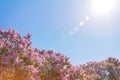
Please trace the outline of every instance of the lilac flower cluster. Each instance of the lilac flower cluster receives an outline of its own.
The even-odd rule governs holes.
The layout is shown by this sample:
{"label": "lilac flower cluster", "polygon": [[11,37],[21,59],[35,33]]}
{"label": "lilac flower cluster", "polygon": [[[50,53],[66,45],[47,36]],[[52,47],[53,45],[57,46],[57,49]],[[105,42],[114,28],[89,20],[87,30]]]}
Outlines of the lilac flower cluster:
{"label": "lilac flower cluster", "polygon": [[9,29],[8,31],[4,31],[3,29],[0,29],[0,80],[120,80],[120,63],[118,59],[114,58],[108,58],[107,60],[99,62],[89,62],[89,63],[77,66],[73,66],[69,61],[69,58],[60,53],[56,53],[51,50],[45,51],[47,50],[40,50],[36,48],[33,48],[30,41],[31,35],[29,34],[26,35],[28,36],[23,37],[17,32],[14,30]]}

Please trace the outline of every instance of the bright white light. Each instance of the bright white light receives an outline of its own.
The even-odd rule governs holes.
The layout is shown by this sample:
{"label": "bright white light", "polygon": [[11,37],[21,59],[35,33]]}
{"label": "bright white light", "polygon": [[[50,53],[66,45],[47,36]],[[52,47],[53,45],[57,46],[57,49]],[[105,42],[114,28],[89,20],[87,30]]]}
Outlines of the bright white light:
{"label": "bright white light", "polygon": [[86,16],[85,19],[87,21],[91,18],[88,16]]}
{"label": "bright white light", "polygon": [[101,16],[106,16],[113,12],[115,9],[117,1],[115,0],[91,0],[91,11],[94,15]]}

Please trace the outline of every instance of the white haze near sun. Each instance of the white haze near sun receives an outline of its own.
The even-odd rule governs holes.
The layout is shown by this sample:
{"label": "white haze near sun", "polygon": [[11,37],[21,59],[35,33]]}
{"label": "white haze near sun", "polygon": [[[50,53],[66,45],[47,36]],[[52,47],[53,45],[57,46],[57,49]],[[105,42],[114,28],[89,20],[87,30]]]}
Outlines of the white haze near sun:
{"label": "white haze near sun", "polygon": [[107,17],[109,20],[112,15],[115,15],[115,13],[117,10],[119,6],[118,5],[120,4],[118,4],[120,1],[118,0],[89,0],[87,5],[88,9],[88,11],[89,15],[87,16],[85,16],[85,20],[84,21],[80,21],[80,26],[82,26],[86,23],[85,22],[95,18],[97,20],[102,19],[100,20],[104,20],[102,21],[106,20]]}
{"label": "white haze near sun", "polygon": [[[101,36],[101,34],[105,35],[106,34],[110,35],[114,33],[115,29],[114,31],[115,27],[107,25],[108,23],[112,23],[114,19],[114,17],[117,13],[117,11],[119,11],[120,4],[120,0],[88,0],[86,4],[87,9],[87,13],[88,12],[86,16],[84,16],[84,18],[80,21],[79,26],[78,28],[78,25],[76,29],[76,27],[72,27],[74,28],[69,32],[73,34],[72,35],[77,32],[82,28],[79,27],[83,27],[89,24],[92,24],[91,27],[88,27],[94,30],[93,33],[94,34],[98,35],[96,33],[100,34]],[[87,32],[89,32],[88,30]],[[95,30],[95,34],[94,32]]]}
{"label": "white haze near sun", "polygon": [[112,16],[113,14],[114,16],[114,14],[118,8],[118,4],[120,1],[118,0],[90,0],[88,4],[90,15],[91,17],[100,18],[108,18]]}

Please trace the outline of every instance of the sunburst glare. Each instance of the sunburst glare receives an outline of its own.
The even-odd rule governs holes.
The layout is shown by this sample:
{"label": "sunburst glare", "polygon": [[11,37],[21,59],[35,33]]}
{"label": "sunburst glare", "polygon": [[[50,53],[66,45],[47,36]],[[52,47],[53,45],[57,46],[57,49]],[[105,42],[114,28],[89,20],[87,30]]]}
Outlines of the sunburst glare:
{"label": "sunburst glare", "polygon": [[95,16],[99,17],[103,17],[110,16],[110,14],[111,14],[115,11],[117,4],[117,0],[91,0],[90,5],[90,12]]}

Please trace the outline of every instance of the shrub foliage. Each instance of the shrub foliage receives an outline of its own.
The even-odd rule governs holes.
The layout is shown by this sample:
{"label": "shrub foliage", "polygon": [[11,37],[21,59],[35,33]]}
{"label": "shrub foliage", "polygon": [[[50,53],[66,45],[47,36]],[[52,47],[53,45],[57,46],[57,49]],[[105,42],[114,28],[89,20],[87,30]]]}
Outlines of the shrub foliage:
{"label": "shrub foliage", "polygon": [[73,66],[69,61],[69,58],[64,55],[61,53],[56,53],[51,50],[45,51],[47,50],[41,50],[32,47],[30,39],[31,35],[29,34],[23,37],[17,32],[14,30],[9,29],[8,31],[4,31],[3,29],[0,29],[0,80],[120,80],[120,63],[118,59],[114,58],[111,57],[106,60],[99,62],[91,62],[81,65],[77,66]]}

